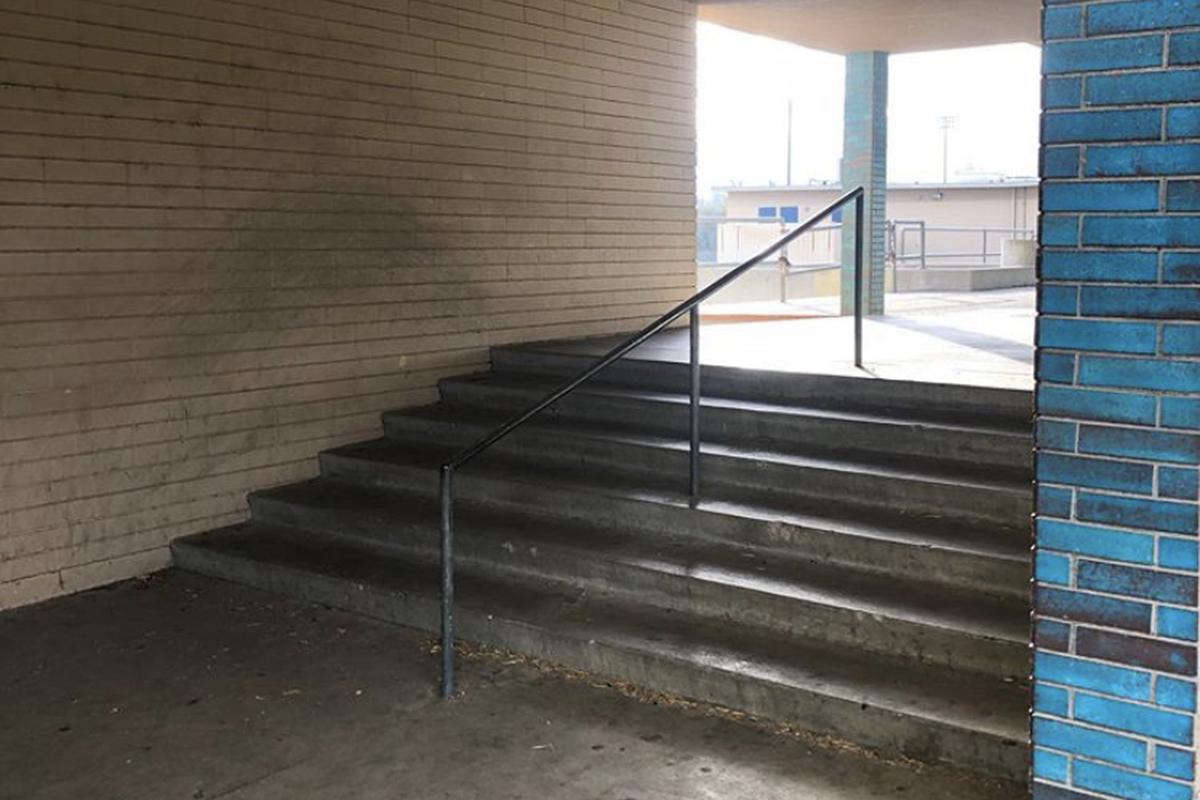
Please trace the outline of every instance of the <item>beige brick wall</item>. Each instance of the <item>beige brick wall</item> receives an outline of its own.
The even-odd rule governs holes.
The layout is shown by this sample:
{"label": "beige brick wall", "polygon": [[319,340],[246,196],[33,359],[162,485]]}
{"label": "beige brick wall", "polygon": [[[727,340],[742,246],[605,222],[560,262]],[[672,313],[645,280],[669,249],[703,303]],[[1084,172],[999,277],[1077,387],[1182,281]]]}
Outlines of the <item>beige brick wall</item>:
{"label": "beige brick wall", "polygon": [[120,0],[0,0],[0,609],[164,567],[169,539],[241,519],[247,491],[311,476],[319,448],[378,435],[381,410],[433,400],[438,377],[484,368],[489,344],[626,330],[688,293],[694,283],[694,9],[688,0]]}

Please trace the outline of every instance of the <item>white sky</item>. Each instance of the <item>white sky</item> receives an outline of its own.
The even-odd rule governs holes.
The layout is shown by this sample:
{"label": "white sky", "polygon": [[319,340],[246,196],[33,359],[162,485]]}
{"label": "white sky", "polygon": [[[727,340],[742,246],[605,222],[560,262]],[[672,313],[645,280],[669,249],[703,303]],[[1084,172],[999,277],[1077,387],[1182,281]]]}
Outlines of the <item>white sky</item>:
{"label": "white sky", "polygon": [[[793,179],[801,183],[811,179],[837,180],[841,148],[844,69],[842,57],[706,24],[698,23],[698,192],[704,196],[715,185],[786,183],[786,119],[788,94],[794,98]],[[1030,44],[1011,45],[893,56],[890,61],[889,114],[889,181],[936,182],[942,178],[942,138],[937,118],[944,115],[958,116],[957,126],[950,133],[949,163],[951,181],[990,175],[1036,175],[1037,167],[1040,50]]]}

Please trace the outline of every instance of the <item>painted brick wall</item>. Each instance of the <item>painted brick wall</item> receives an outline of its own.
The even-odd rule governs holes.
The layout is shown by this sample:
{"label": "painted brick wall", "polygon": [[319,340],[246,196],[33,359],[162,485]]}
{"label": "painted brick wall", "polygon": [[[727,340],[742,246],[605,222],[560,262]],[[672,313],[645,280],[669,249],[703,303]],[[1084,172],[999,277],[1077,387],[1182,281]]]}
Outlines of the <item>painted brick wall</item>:
{"label": "painted brick wall", "polygon": [[484,368],[489,344],[631,329],[694,288],[694,6],[683,0],[0,0],[0,609],[165,566],[169,539],[240,519],[248,490],[311,476],[318,449],[378,434],[382,409],[431,401],[438,377]]}
{"label": "painted brick wall", "polygon": [[1200,456],[1200,185],[1200,0],[1093,2],[1048,0],[1045,7],[1042,251],[1038,343],[1038,501],[1035,579],[1034,797],[1043,800],[1101,797],[1158,800],[1192,800],[1195,787],[1198,479]]}

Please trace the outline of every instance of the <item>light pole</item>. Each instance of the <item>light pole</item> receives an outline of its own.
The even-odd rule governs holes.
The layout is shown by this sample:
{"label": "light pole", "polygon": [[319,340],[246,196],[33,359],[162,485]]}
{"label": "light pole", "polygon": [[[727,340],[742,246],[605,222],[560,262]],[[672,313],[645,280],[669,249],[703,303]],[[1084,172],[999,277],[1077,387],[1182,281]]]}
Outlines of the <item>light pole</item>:
{"label": "light pole", "polygon": [[958,120],[957,116],[948,115],[938,117],[938,124],[942,131],[943,178],[942,183],[948,185],[948,157],[949,131],[956,126]]}

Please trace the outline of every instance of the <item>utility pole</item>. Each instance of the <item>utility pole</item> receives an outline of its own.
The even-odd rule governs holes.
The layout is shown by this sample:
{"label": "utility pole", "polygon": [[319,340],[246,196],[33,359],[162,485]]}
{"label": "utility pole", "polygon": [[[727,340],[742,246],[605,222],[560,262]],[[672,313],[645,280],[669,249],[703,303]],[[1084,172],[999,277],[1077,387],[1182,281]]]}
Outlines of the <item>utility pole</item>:
{"label": "utility pole", "polygon": [[948,157],[949,132],[957,123],[958,119],[956,116],[948,115],[938,117],[938,124],[942,131],[943,176],[942,183],[947,185],[949,181]]}

